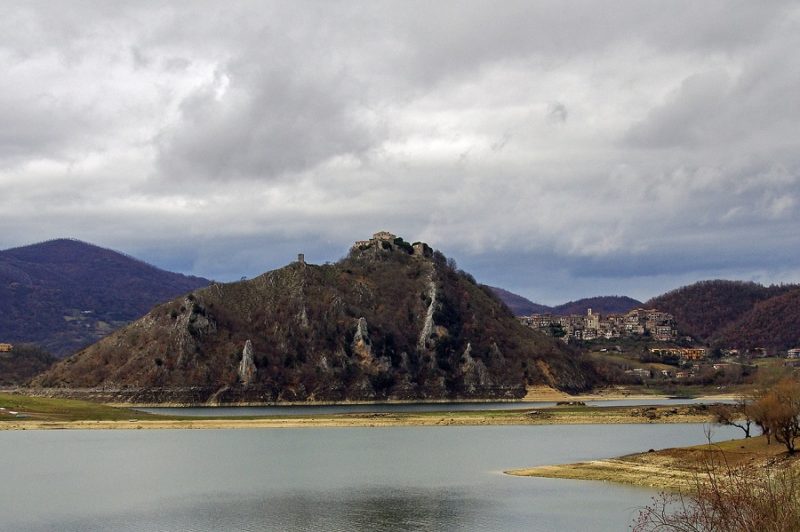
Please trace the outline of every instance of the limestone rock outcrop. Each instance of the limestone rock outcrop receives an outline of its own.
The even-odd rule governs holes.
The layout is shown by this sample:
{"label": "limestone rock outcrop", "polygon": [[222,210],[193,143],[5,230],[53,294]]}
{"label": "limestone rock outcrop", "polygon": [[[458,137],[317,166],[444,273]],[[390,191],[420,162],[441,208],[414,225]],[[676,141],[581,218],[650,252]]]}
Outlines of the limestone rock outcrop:
{"label": "limestone rock outcrop", "polygon": [[248,339],[245,344],[242,354],[242,358],[239,365],[238,374],[240,382],[245,386],[251,385],[256,375],[257,370],[254,361],[252,342]]}

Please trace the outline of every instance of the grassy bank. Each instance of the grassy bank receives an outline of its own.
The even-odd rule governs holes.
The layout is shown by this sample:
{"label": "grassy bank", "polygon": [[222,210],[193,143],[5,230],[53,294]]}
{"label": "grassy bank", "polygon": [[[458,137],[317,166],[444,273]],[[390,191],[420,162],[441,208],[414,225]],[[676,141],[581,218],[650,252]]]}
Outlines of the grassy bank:
{"label": "grassy bank", "polygon": [[42,421],[67,422],[78,421],[105,421],[126,420],[132,418],[151,418],[155,416],[125,408],[119,408],[97,403],[71,399],[36,397],[7,393],[0,393],[0,423],[24,423]]}
{"label": "grassy bank", "polygon": [[768,445],[765,436],[683,448],[673,448],[650,452],[633,454],[616,458],[507,471],[510,475],[570,479],[610,481],[673,490],[686,490],[695,488],[698,482],[704,482],[710,465],[715,464],[726,470],[749,468],[762,471],[768,468],[800,468],[800,455],[792,456],[788,455],[784,446],[774,443]]}

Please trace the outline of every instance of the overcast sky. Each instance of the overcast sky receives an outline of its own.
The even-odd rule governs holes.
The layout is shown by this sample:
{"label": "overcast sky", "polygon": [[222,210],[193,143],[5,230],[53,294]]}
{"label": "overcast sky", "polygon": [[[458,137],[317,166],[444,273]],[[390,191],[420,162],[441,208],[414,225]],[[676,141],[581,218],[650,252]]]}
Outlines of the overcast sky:
{"label": "overcast sky", "polygon": [[336,261],[356,241],[382,229],[437,247],[484,283],[501,286],[541,303],[558,303],[586,296],[619,294],[644,299],[700,279],[725,278],[773,282],[800,282],[800,9],[796,2],[750,1],[447,2],[443,1],[191,2],[1,2],[0,15],[0,249],[70,236],[135,255],[160,267],[226,281],[280,267],[304,251],[310,262]]}

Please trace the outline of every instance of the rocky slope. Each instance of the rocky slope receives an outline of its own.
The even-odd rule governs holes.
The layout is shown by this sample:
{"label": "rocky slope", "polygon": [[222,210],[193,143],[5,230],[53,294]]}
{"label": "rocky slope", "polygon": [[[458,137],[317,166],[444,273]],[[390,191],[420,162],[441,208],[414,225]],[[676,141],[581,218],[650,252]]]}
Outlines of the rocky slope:
{"label": "rocky slope", "polygon": [[578,356],[560,343],[522,326],[487,287],[477,285],[469,275],[454,270],[441,254],[420,243],[412,246],[398,237],[379,233],[372,240],[355,243],[348,256],[337,263],[320,266],[296,262],[248,281],[213,285],[156,307],[146,316],[60,363],[33,381],[39,387],[112,389],[115,399],[142,402],[208,402],[477,398],[521,398],[527,383],[545,383],[570,392],[591,387],[594,373]]}
{"label": "rocky slope", "polygon": [[116,328],[142,316],[156,304],[209,284],[208,280],[164,271],[120,253],[75,240],[61,239],[18,248],[0,251],[0,342],[19,343],[33,343],[58,356],[64,356],[96,341]]}

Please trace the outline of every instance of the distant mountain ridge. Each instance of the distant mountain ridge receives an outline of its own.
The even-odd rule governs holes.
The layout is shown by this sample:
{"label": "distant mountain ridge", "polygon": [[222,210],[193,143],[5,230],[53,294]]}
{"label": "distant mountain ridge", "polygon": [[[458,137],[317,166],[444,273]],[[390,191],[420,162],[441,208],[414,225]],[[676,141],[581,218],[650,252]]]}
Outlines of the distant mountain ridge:
{"label": "distant mountain ridge", "polygon": [[569,315],[580,315],[585,314],[589,308],[595,313],[604,314],[621,314],[642,306],[642,302],[626,296],[600,296],[581,299],[569,302],[553,307],[535,303],[519,295],[498,287],[490,287],[493,292],[509,307],[516,316],[528,316],[532,314],[540,314],[547,313],[564,316]]}
{"label": "distant mountain ridge", "polygon": [[33,386],[92,389],[117,394],[108,399],[141,402],[209,402],[477,398],[520,398],[527,384],[547,384],[567,391],[585,390],[595,383],[594,369],[565,344],[521,325],[488,287],[481,286],[424,243],[411,243],[382,231],[368,241],[357,241],[345,258],[333,264],[313,265],[301,260],[246,281],[212,285],[155,307],[145,316],[55,366],[34,380]]}
{"label": "distant mountain ridge", "polygon": [[543,313],[551,311],[551,307],[535,303],[524,297],[501,288],[492,286],[488,286],[500,299],[513,312],[515,316],[527,316],[536,313]]}
{"label": "distant mountain ridge", "polygon": [[624,314],[636,308],[644,306],[642,302],[626,296],[598,296],[596,297],[584,298],[553,307],[552,313],[558,315],[585,315],[590,308],[594,314]]}
{"label": "distant mountain ridge", "polygon": [[156,304],[209,284],[207,279],[168,272],[124,254],[73,239],[57,239],[0,251],[0,342],[19,343],[34,343],[58,356],[63,356],[98,340],[115,329],[141,316]]}

